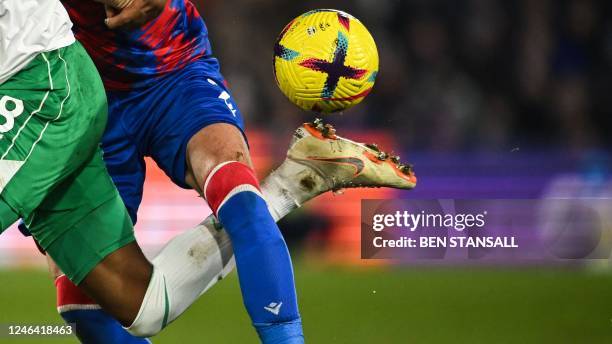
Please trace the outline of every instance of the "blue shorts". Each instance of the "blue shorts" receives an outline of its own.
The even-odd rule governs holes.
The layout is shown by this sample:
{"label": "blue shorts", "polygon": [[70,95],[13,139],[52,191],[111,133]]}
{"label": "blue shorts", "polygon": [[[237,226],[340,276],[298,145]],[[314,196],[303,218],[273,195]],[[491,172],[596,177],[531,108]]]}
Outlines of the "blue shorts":
{"label": "blue shorts", "polygon": [[191,137],[203,128],[213,123],[226,123],[235,125],[244,133],[243,119],[237,106],[224,83],[217,60],[209,56],[191,63],[182,69],[162,77],[152,87],[130,91],[107,92],[109,107],[108,125],[102,140],[105,161],[109,172],[135,224],[139,205],[142,199],[143,186],[145,175],[145,156],[152,157],[159,167],[180,187],[189,188],[185,181],[186,167],[186,148]]}

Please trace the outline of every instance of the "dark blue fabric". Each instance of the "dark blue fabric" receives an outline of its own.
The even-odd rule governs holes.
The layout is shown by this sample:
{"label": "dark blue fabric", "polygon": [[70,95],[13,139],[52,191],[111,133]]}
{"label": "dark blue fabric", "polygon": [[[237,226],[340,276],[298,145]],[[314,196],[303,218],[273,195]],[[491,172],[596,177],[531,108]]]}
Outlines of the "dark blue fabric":
{"label": "dark blue fabric", "polygon": [[106,131],[102,141],[105,162],[133,221],[137,219],[136,213],[142,198],[145,169],[144,156],[151,156],[163,171],[180,187],[189,188],[185,181],[186,165],[186,147],[190,138],[204,127],[216,123],[226,123],[234,125],[244,131],[243,119],[237,106],[224,83],[217,60],[211,57],[206,57],[191,63],[184,68],[159,79],[156,84],[143,90],[107,92],[109,105],[109,117]]}

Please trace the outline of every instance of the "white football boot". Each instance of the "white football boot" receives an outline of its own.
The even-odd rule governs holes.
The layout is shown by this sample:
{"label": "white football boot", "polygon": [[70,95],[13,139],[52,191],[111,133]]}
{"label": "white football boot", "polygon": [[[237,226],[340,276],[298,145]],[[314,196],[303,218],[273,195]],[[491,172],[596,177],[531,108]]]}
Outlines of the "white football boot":
{"label": "white football boot", "polygon": [[346,188],[375,187],[387,187],[410,190],[416,186],[417,179],[410,165],[402,164],[397,156],[392,156],[382,151],[374,144],[364,144],[355,142],[337,135],[333,126],[326,124],[319,118],[313,122],[304,124],[295,131],[285,161],[262,182],[262,189],[268,191],[263,193],[269,203],[279,203],[272,200],[287,197],[294,200],[298,206],[322,193],[329,191],[336,191]]}

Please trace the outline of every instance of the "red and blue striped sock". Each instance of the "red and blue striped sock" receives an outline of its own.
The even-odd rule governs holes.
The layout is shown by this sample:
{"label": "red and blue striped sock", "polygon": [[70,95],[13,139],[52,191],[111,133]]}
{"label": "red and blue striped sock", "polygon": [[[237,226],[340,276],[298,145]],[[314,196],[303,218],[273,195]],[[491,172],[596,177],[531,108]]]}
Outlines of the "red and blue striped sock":
{"label": "red and blue striped sock", "polygon": [[134,337],[125,330],[118,321],[101,309],[99,305],[85,294],[64,275],[62,275],[55,280],[57,295],[57,308],[59,313],[67,323],[75,324],[76,335],[83,344],[106,344],[110,343],[125,344],[142,344],[151,343],[151,341],[144,338]]}

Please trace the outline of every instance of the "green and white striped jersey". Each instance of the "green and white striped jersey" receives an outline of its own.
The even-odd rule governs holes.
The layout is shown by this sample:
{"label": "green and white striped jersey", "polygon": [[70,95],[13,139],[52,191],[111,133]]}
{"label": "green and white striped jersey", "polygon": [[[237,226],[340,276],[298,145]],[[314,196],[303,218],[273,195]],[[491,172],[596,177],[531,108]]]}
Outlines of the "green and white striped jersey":
{"label": "green and white striped jersey", "polygon": [[39,53],[58,49],[72,44],[75,40],[71,30],[72,24],[66,11],[59,0],[0,0],[0,85],[24,67]]}

